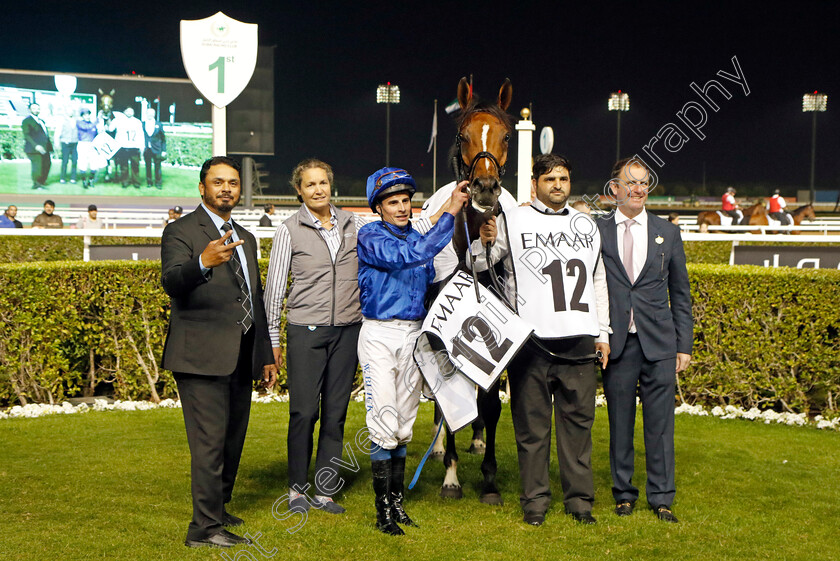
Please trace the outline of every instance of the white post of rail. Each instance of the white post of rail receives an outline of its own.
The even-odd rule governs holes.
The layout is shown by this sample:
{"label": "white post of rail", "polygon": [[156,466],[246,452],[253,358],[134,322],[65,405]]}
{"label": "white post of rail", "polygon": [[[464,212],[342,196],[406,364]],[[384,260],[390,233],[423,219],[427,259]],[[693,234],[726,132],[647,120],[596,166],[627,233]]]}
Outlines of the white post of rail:
{"label": "white post of rail", "polygon": [[83,252],[83,262],[90,262],[90,248],[91,236],[85,235],[83,238],[83,245],[84,243]]}
{"label": "white post of rail", "polygon": [[517,158],[517,192],[516,197],[519,204],[523,203],[531,200],[531,175],[533,140],[533,136],[535,129],[535,125],[530,119],[530,109],[524,108],[521,112],[522,120],[518,121],[515,128],[518,134],[517,143],[518,147]]}

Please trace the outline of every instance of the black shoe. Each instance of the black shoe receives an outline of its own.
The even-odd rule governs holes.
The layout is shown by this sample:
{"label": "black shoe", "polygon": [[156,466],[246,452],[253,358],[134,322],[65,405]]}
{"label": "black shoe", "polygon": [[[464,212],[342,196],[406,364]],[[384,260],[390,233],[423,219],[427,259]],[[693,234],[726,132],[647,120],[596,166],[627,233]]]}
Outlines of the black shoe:
{"label": "black shoe", "polygon": [[244,520],[236,516],[229,513],[225,510],[223,514],[223,525],[227,527],[235,527],[240,526],[244,524]]}
{"label": "black shoe", "polygon": [[390,493],[391,507],[391,516],[394,521],[400,524],[415,527],[419,527],[407,514],[403,508],[404,488],[404,480],[406,457],[400,458],[391,458],[391,465]]}
{"label": "black shoe", "polygon": [[628,500],[624,500],[617,503],[614,511],[616,515],[621,516],[629,516],[633,513],[635,504],[634,502]]}
{"label": "black shoe", "polygon": [[312,506],[315,508],[331,514],[342,514],[346,512],[346,509],[337,503],[331,498],[326,497],[320,498],[318,496],[314,497]]}
{"label": "black shoe", "polygon": [[571,512],[567,514],[570,514],[573,518],[573,519],[582,524],[589,525],[593,525],[597,523],[596,519],[591,515],[591,512]]}
{"label": "black shoe", "polygon": [[203,539],[195,540],[186,539],[185,545],[192,548],[205,547],[214,547],[227,548],[246,543],[250,544],[250,540],[232,533],[226,530],[223,530],[218,533]]}
{"label": "black shoe", "polygon": [[289,500],[289,507],[297,512],[302,513],[308,512],[311,506],[308,500],[306,495],[301,494]]}
{"label": "black shoe", "polygon": [[544,523],[545,519],[545,514],[541,512],[532,512],[526,511],[524,514],[523,521],[528,524],[534,526],[540,526]]}
{"label": "black shoe", "polygon": [[375,460],[371,462],[372,467],[373,485],[375,496],[376,518],[376,525],[377,529],[384,533],[391,535],[404,535],[404,531],[395,523],[392,517],[392,512],[390,496],[390,485],[392,465],[392,459],[386,460]]}
{"label": "black shoe", "polygon": [[679,522],[668,506],[663,505],[659,505],[653,509],[655,513],[659,520],[666,522],[673,523],[677,523]]}

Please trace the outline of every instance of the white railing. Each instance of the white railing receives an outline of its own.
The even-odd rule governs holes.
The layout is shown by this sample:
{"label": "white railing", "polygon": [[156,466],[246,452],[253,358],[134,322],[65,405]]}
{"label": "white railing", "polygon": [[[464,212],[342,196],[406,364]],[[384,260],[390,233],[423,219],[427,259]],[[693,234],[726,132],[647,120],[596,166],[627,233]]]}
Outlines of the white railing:
{"label": "white railing", "polygon": [[[0,228],[0,235],[17,236],[58,236],[83,237],[84,246],[83,261],[90,261],[90,247],[92,239],[96,237],[161,238],[163,227],[147,228],[91,229],[34,229],[28,228],[22,229]],[[722,241],[743,242],[769,242],[788,243],[795,242],[818,243],[840,243],[840,236],[821,235],[753,234],[747,232],[743,233],[702,233],[690,231],[681,233],[683,241]],[[260,227],[254,224],[240,223],[258,239],[273,238],[276,227]],[[259,243],[257,248],[258,258],[262,258]],[[749,230],[754,230],[756,226],[740,227]],[[779,230],[780,226],[768,229]],[[793,227],[789,229],[801,229],[801,227]]]}

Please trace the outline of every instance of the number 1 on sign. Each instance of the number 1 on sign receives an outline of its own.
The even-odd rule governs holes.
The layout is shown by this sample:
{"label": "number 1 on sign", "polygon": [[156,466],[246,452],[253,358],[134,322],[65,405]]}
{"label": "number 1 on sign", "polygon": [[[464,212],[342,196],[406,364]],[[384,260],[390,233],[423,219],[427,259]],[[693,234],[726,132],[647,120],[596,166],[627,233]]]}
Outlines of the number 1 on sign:
{"label": "number 1 on sign", "polygon": [[218,69],[217,82],[217,87],[218,93],[223,94],[225,90],[224,91],[225,75],[225,57],[219,56],[216,61],[209,65],[208,70]]}

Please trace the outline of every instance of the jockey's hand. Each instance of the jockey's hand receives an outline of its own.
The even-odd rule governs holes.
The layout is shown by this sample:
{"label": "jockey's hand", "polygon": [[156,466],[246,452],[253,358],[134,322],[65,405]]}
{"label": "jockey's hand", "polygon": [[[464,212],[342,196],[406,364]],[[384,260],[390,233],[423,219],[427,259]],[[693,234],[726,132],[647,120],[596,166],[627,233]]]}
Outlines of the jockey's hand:
{"label": "jockey's hand", "polygon": [[496,216],[494,216],[481,226],[479,231],[481,242],[483,246],[494,243],[497,236]]}
{"label": "jockey's hand", "polygon": [[458,184],[453,192],[449,202],[446,208],[446,211],[454,216],[461,211],[464,206],[469,200],[469,194],[467,188],[469,182],[466,179]]}

